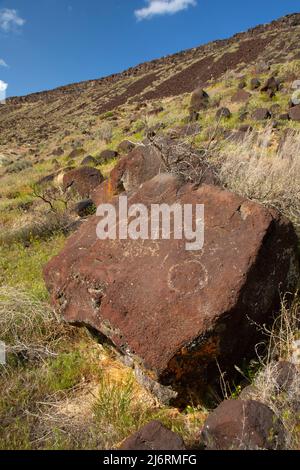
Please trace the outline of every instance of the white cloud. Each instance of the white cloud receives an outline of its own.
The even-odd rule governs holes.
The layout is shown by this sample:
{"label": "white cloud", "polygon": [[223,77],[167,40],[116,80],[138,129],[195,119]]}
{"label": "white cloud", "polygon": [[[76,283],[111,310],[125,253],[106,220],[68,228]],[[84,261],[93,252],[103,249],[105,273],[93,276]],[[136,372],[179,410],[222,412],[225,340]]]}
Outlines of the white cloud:
{"label": "white cloud", "polygon": [[190,7],[191,6],[197,6],[197,0],[147,0],[148,6],[135,11],[135,15],[138,20],[149,19],[153,17],[153,16],[169,14],[169,15],[177,13]]}
{"label": "white cloud", "polygon": [[4,8],[0,10],[0,29],[1,29],[5,32],[15,31],[18,28],[24,25],[26,20],[22,18],[18,15],[17,10],[13,9],[10,9]]}
{"label": "white cloud", "polygon": [[0,59],[0,66],[4,67],[8,67],[8,64],[2,59]]}
{"label": "white cloud", "polygon": [[1,80],[0,81],[0,93],[3,92],[5,92],[8,86],[8,84]]}

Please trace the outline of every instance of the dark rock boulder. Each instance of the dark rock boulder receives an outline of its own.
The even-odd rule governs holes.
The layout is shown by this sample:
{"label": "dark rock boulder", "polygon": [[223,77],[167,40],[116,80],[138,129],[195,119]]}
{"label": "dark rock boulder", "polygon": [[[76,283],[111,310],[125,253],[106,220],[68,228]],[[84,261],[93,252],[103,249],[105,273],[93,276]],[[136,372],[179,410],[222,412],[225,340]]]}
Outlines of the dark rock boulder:
{"label": "dark rock boulder", "polygon": [[83,148],[74,148],[70,153],[68,157],[69,160],[75,159],[79,157],[82,157],[85,152]]}
{"label": "dark rock boulder", "polygon": [[202,430],[200,440],[201,444],[207,449],[212,450],[260,450],[283,449],[285,440],[284,437],[284,430],[282,424],[270,408],[259,402],[252,400],[228,400],[221,403],[212,413],[207,419]]}
{"label": "dark rock boulder", "polygon": [[279,119],[282,120],[290,120],[290,116],[289,113],[283,113],[279,115]]}
{"label": "dark rock boulder", "polygon": [[228,119],[232,116],[231,112],[228,108],[224,107],[220,108],[219,108],[216,113],[216,119],[222,119],[220,118]]}
{"label": "dark rock boulder", "polygon": [[100,185],[104,179],[100,171],[94,168],[83,166],[76,169],[71,170],[64,174],[63,179],[63,190],[66,191],[71,188],[75,190],[82,198],[89,197],[93,189]]}
{"label": "dark rock boulder", "polygon": [[259,121],[269,119],[271,118],[271,114],[269,110],[265,108],[257,108],[252,114],[252,119]]}
{"label": "dark rock boulder", "polygon": [[251,90],[255,90],[259,88],[261,85],[261,83],[258,78],[252,78],[250,82],[250,88]]}
{"label": "dark rock boulder", "polygon": [[92,200],[91,199],[87,199],[77,203],[74,208],[74,212],[80,217],[85,217],[90,215],[94,213],[96,208]]}
{"label": "dark rock boulder", "polygon": [[160,172],[165,170],[165,167],[157,150],[156,150],[149,146],[142,145],[137,147],[126,156],[122,157],[112,171],[109,178],[109,182],[105,186],[103,190],[103,186],[98,188],[93,192],[92,197],[96,204],[99,205],[103,197],[103,191],[105,191],[105,198],[108,197],[107,192],[111,194],[111,196],[116,195],[124,191],[128,191],[131,192],[138,189],[142,183],[152,178]]}
{"label": "dark rock boulder", "polygon": [[89,155],[87,156],[82,160],[81,165],[84,166],[95,166],[97,165],[97,161],[94,156]]}
{"label": "dark rock boulder", "polygon": [[193,112],[199,112],[199,111],[207,109],[209,105],[209,96],[206,91],[201,88],[198,88],[192,93],[190,105],[190,111]]}
{"label": "dark rock boulder", "polygon": [[296,105],[298,106],[295,106],[289,110],[289,115],[290,119],[296,121],[300,121],[300,105]]}
{"label": "dark rock boulder", "polygon": [[273,378],[275,382],[275,393],[287,392],[288,390],[299,373],[296,365],[287,361],[279,361],[274,368],[274,373]]}
{"label": "dark rock boulder", "polygon": [[136,145],[135,143],[128,140],[124,140],[119,144],[118,149],[117,148],[118,153],[123,154],[129,153],[131,151],[136,147]]}
{"label": "dark rock boulder", "polygon": [[118,157],[119,153],[116,151],[108,149],[102,151],[97,159],[98,164],[106,163],[107,162]]}
{"label": "dark rock boulder", "polygon": [[266,92],[271,99],[276,93],[279,89],[279,82],[276,78],[272,76],[266,82],[261,88],[262,93],[263,92]]}
{"label": "dark rock boulder", "polygon": [[240,89],[232,96],[231,101],[234,103],[243,103],[249,101],[251,94],[243,89]]}
{"label": "dark rock boulder", "polygon": [[52,153],[52,155],[58,157],[64,155],[64,151],[62,147],[57,147],[59,148],[54,149]]}
{"label": "dark rock boulder", "polygon": [[135,433],[127,438],[122,444],[119,449],[128,451],[133,450],[167,450],[165,451],[176,450],[180,451],[187,450],[181,437],[164,426],[158,421],[151,421]]}
{"label": "dark rock boulder", "polygon": [[[188,184],[183,185],[179,179],[168,174],[160,174],[143,184],[128,199],[128,206],[142,202],[150,210],[153,204],[205,204],[204,247],[191,251],[187,249],[187,240],[161,239],[125,239],[101,240],[97,238],[96,228],[101,219],[96,216],[90,217],[77,233],[68,240],[62,252],[48,263],[44,270],[45,281],[55,307],[67,322],[88,325],[99,331],[145,375],[150,375],[152,380],[178,395],[177,399],[187,400],[187,388],[199,395],[219,381],[219,371],[216,365],[216,357],[222,370],[230,374],[243,357],[255,354],[255,345],[260,339],[261,332],[256,325],[272,323],[273,313],[280,303],[279,285],[284,292],[293,288],[297,274],[296,250],[297,238],[292,224],[276,212],[215,186],[205,185],[198,187]],[[120,199],[115,197],[112,201],[118,213]],[[114,226],[119,230],[120,218]]]}

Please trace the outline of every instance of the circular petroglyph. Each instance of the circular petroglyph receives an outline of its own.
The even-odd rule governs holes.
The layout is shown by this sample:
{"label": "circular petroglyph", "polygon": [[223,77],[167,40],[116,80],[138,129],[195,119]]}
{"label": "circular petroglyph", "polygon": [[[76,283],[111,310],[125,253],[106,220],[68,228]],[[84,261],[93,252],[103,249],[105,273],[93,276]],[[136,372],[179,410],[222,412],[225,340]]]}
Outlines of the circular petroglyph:
{"label": "circular petroglyph", "polygon": [[205,267],[200,261],[196,260],[188,260],[183,263],[174,265],[170,268],[168,275],[168,284],[170,289],[176,292],[181,294],[188,295],[196,293],[200,291],[207,285],[208,281],[208,275],[207,271]]}

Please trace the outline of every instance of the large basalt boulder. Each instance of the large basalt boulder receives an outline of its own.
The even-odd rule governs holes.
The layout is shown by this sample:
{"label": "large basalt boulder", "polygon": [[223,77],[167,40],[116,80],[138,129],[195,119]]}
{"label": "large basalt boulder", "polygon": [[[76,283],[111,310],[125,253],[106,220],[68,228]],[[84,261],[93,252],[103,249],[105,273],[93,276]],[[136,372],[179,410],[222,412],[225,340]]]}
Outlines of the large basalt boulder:
{"label": "large basalt boulder", "polygon": [[257,121],[266,120],[271,118],[271,114],[269,110],[265,108],[259,108],[255,110],[254,110],[252,114],[252,118]]}
{"label": "large basalt boulder", "polygon": [[63,190],[66,191],[72,188],[83,198],[88,198],[92,192],[92,190],[101,184],[104,179],[103,176],[99,170],[91,167],[83,166],[82,167],[66,172],[63,177]]}
{"label": "large basalt boulder", "polygon": [[292,107],[289,111],[289,115],[290,119],[296,121],[300,121],[300,105],[299,105]]}
{"label": "large basalt boulder", "polygon": [[187,450],[182,439],[179,435],[171,431],[160,423],[161,422],[155,420],[148,423],[135,433],[127,438],[122,444],[119,449],[128,451],[131,450],[179,450],[177,451]]}
{"label": "large basalt boulder", "polygon": [[101,152],[97,160],[99,164],[100,163],[105,163],[113,159],[118,157],[118,152],[113,150],[107,149]]}
{"label": "large basalt boulder", "polygon": [[198,88],[192,93],[190,105],[190,111],[193,112],[198,112],[207,108],[209,104],[209,96],[206,91],[201,88]]}
{"label": "large basalt boulder", "polygon": [[270,77],[262,87],[261,90],[263,92],[267,92],[270,97],[274,96],[275,94],[279,89],[279,82],[274,76]]}
{"label": "large basalt boulder", "polygon": [[200,440],[207,450],[261,450],[282,449],[285,441],[284,436],[284,430],[282,424],[270,408],[260,402],[252,400],[228,400],[221,403],[207,419],[202,430]]}
{"label": "large basalt boulder", "polygon": [[118,149],[118,153],[123,154],[125,154],[131,152],[136,146],[136,144],[135,143],[128,140],[123,140],[119,145],[117,151]]}
{"label": "large basalt boulder", "polygon": [[261,85],[261,83],[258,78],[252,78],[250,82],[250,88],[251,90],[255,90],[259,88]]}
{"label": "large basalt boulder", "polygon": [[165,170],[165,167],[161,158],[157,150],[153,149],[151,146],[141,145],[132,150],[128,155],[121,158],[110,174],[109,180],[106,184],[103,190],[103,186],[96,189],[92,195],[93,200],[98,204],[102,201],[103,191],[107,191],[112,195],[116,195],[124,191],[131,192],[138,189],[142,183],[152,178],[160,172]]}
{"label": "large basalt boulder", "polygon": [[[260,338],[261,333],[257,326],[271,321],[273,312],[279,305],[279,289],[292,289],[297,273],[296,252],[297,238],[291,224],[276,212],[215,186],[203,185],[198,188],[190,184],[183,185],[175,176],[160,174],[142,185],[128,200],[128,205],[143,203],[150,210],[151,204],[205,204],[205,239],[203,249],[188,252],[185,240],[132,240],[99,240],[95,232],[100,217],[92,216],[68,242],[61,253],[50,261],[45,268],[44,275],[54,305],[67,322],[87,325],[99,331],[147,377],[153,389],[155,383],[170,391],[170,396],[188,400],[187,388],[199,395],[219,381],[219,371],[216,365],[216,358],[222,370],[229,373],[245,356],[254,354],[254,346]],[[119,198],[113,198],[113,203],[118,210]]]}

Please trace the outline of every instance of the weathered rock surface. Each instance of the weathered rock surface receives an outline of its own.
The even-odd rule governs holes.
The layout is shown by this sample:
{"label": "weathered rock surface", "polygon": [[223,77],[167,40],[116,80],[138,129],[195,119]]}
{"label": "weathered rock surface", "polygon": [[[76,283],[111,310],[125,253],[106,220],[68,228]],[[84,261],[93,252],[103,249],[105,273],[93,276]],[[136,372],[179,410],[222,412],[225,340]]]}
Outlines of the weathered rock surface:
{"label": "weathered rock surface", "polygon": [[136,145],[135,143],[128,140],[125,140],[121,142],[118,147],[118,153],[123,154],[129,153],[131,151],[136,147]]}
{"label": "weathered rock surface", "polygon": [[[187,397],[186,389],[202,392],[208,384],[219,383],[219,373],[214,362],[217,358],[223,370],[230,372],[232,366],[250,353],[260,334],[253,322],[260,324],[268,322],[279,301],[278,294],[279,284],[283,290],[292,288],[297,269],[295,258],[297,239],[292,225],[277,213],[215,186],[203,185],[198,188],[190,184],[182,185],[178,179],[170,175],[162,174],[145,183],[128,200],[128,204],[143,203],[150,209],[151,204],[205,204],[205,242],[202,250],[186,251],[186,240],[99,240],[96,235],[96,227],[100,219],[94,215],[67,242],[62,252],[48,263],[44,271],[45,280],[55,306],[66,320],[72,323],[89,325],[99,331],[113,343],[117,349],[130,358],[155,381],[178,392],[184,390],[183,399]],[[119,198],[114,198],[114,203],[118,208]]]}
{"label": "weathered rock surface", "polygon": [[82,160],[81,165],[84,166],[95,166],[97,165],[97,161],[94,156],[89,155],[87,156]]}
{"label": "weathered rock surface", "polygon": [[102,151],[99,156],[98,161],[100,163],[104,163],[117,157],[118,157],[118,152],[117,152],[113,150],[107,149],[103,151]]}
{"label": "weathered rock surface", "polygon": [[74,212],[80,217],[84,217],[90,215],[94,212],[95,212],[95,206],[92,200],[91,199],[87,199],[77,203],[74,208]]}
{"label": "weathered rock surface", "polygon": [[160,423],[159,421],[151,421],[134,434],[130,436],[124,441],[120,447],[120,450],[127,450],[125,451],[134,450],[176,450],[180,451],[183,450],[187,450],[182,439],[179,435],[171,431]]}
{"label": "weathered rock surface", "polygon": [[300,105],[299,105],[292,107],[289,111],[289,115],[290,119],[296,121],[300,121]]}
{"label": "weathered rock surface", "polygon": [[246,102],[250,99],[251,95],[251,94],[243,89],[240,89],[232,96],[231,101],[235,103],[241,103]]}
{"label": "weathered rock surface", "polygon": [[193,112],[198,112],[201,110],[207,109],[207,108],[209,104],[209,96],[206,91],[201,88],[198,88],[192,93],[190,105],[190,111]]}
{"label": "weathered rock surface", "polygon": [[224,107],[221,108],[220,107],[216,113],[216,118],[219,119],[223,118],[228,119],[232,116],[231,112],[228,108]]}
{"label": "weathered rock surface", "polygon": [[137,190],[142,183],[152,178],[160,172],[165,170],[165,167],[157,151],[149,146],[140,145],[133,150],[127,155],[121,158],[110,174],[109,182],[105,186],[104,190],[103,186],[98,188],[93,192],[92,197],[98,206],[102,201],[103,190],[107,191],[113,196],[125,191],[130,191]]}
{"label": "weathered rock surface", "polygon": [[76,190],[80,196],[84,198],[89,197],[93,189],[100,185],[104,179],[100,171],[94,168],[83,166],[76,169],[71,170],[64,174],[63,179],[63,187],[64,191],[65,191],[71,188]]}
{"label": "weathered rock surface", "polygon": [[271,114],[269,110],[265,108],[259,108],[255,110],[254,111],[252,114],[252,118],[257,121],[264,120],[271,118]]}
{"label": "weathered rock surface", "polygon": [[255,90],[259,88],[261,85],[261,83],[258,78],[252,78],[250,82],[250,88],[251,90]]}
{"label": "weathered rock surface", "polygon": [[208,449],[213,450],[238,450],[281,449],[284,445],[284,431],[281,423],[271,409],[259,402],[252,400],[228,400],[221,403],[207,419],[202,430],[200,440],[203,445]]}

